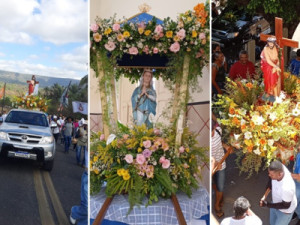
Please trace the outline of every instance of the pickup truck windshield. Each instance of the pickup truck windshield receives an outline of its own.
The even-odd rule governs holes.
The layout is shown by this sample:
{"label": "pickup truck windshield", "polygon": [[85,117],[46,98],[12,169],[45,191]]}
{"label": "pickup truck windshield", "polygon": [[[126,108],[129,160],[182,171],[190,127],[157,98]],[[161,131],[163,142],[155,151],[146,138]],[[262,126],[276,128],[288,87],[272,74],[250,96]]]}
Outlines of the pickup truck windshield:
{"label": "pickup truck windshield", "polygon": [[7,116],[5,120],[6,123],[18,123],[32,125],[46,127],[50,126],[48,124],[47,117],[43,114],[31,112],[17,111],[11,111]]}

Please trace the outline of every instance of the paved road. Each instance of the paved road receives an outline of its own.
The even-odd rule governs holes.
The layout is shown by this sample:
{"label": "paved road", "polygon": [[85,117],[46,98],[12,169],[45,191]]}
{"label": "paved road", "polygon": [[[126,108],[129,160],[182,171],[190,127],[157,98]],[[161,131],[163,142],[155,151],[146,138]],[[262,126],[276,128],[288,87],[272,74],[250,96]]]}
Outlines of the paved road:
{"label": "paved road", "polygon": [[58,143],[53,170],[49,173],[40,169],[38,164],[32,161],[10,158],[4,159],[0,159],[0,180],[1,184],[0,199],[0,224],[9,224],[18,225],[29,224],[34,225],[69,224],[68,220],[70,213],[71,207],[80,203],[80,192],[81,176],[84,169],[76,165],[75,152],[71,150],[69,154],[64,154],[62,145]]}
{"label": "paved road", "polygon": [[[246,197],[249,201],[251,205],[251,209],[260,217],[264,225],[269,225],[269,209],[265,207],[259,207],[259,200],[264,194],[268,178],[267,170],[261,171],[257,174],[254,174],[250,179],[246,179],[247,177],[245,174],[239,175],[239,171],[236,165],[235,160],[236,156],[232,153],[226,160],[227,165],[226,170],[226,178],[224,194],[224,204],[223,211],[224,209],[225,216],[218,221],[221,222],[223,218],[228,217],[233,215],[233,204],[236,199],[240,196]],[[297,221],[293,221],[288,225],[295,225]],[[213,193],[212,205],[213,207],[215,199]],[[292,168],[292,163],[287,167]],[[270,193],[268,200],[270,200],[271,195]],[[211,211],[214,213],[214,210]]]}

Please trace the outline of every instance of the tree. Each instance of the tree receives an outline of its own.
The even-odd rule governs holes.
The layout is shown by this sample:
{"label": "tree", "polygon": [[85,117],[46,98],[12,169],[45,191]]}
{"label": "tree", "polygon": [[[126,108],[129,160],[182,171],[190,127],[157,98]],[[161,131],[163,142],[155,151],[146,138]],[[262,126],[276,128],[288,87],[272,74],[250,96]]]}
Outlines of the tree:
{"label": "tree", "polygon": [[299,21],[300,1],[298,0],[271,0],[273,1],[267,0],[228,0],[226,4],[230,7],[238,7],[245,8],[248,12],[253,13],[257,13],[262,15],[268,20],[270,24],[274,24],[275,17],[283,18],[284,26],[288,28],[289,32],[288,36],[291,38],[294,32],[298,25]]}

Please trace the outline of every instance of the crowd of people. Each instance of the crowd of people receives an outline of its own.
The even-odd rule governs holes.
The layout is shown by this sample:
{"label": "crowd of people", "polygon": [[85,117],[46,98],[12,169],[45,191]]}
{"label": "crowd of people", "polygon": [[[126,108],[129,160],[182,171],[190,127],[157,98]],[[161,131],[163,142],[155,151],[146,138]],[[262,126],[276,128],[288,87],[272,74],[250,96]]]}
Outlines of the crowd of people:
{"label": "crowd of people", "polygon": [[74,120],[70,117],[65,117],[61,115],[59,117],[55,115],[49,115],[49,122],[56,144],[60,140],[60,144],[64,144],[64,153],[68,154],[70,149],[73,143],[73,149],[76,150],[76,160],[78,165],[84,167],[85,163],[85,153],[87,150],[88,139],[87,126],[88,125],[87,121],[82,118],[81,120],[76,119]]}
{"label": "crowd of people", "polygon": [[[233,64],[229,67],[227,63],[226,57],[223,53],[219,44],[215,43],[212,46],[212,94],[214,98],[219,94],[223,94],[225,89],[226,77],[230,78],[232,80],[241,79],[250,79],[259,78],[260,74],[256,74],[255,64],[249,60],[249,56],[247,50],[241,50],[239,53],[239,59]],[[269,69],[268,64],[272,70],[274,66],[280,73],[279,63],[277,59],[276,63],[275,61],[278,57],[278,55],[271,52],[277,53],[277,48],[273,48],[276,44],[276,40],[269,39],[267,43],[261,54],[261,67],[264,74],[264,84],[270,95],[274,95],[275,97],[279,94],[277,92],[279,85],[277,85],[275,89],[274,85],[275,81],[268,78],[273,76],[267,76]],[[292,59],[287,69],[292,74],[300,77],[300,49],[298,49],[296,53],[296,58]],[[275,55],[271,61],[272,55]],[[280,84],[277,81],[276,84]],[[273,88],[274,90],[275,93],[273,93]]]}

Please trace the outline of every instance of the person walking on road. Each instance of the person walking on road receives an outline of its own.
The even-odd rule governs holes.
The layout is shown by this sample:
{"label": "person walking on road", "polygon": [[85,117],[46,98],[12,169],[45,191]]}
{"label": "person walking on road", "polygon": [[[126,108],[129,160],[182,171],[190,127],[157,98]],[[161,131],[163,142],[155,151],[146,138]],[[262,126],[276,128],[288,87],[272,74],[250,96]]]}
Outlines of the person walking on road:
{"label": "person walking on road", "polygon": [[[270,179],[268,183],[266,191],[264,195],[260,201],[260,207],[266,207],[270,208],[270,225],[288,225],[291,220],[293,213],[297,206],[296,192],[295,188],[295,184],[290,172],[289,173],[288,169],[280,162],[276,160],[269,165],[268,171]],[[270,192],[272,192],[272,202],[267,202],[266,199]]]}
{"label": "person walking on road", "polygon": [[71,144],[72,135],[73,131],[73,127],[72,118],[70,117],[68,117],[66,123],[64,125],[64,129],[63,127],[65,138],[65,153],[69,153],[69,149]]}
{"label": "person walking on road", "polygon": [[[77,164],[83,166],[84,166],[85,162],[85,153],[87,150],[88,137],[87,130],[87,122],[86,120],[82,122],[82,126],[79,127],[78,134],[79,137],[77,143],[76,150],[76,154]],[[83,148],[83,158],[81,163],[81,152]]]}

